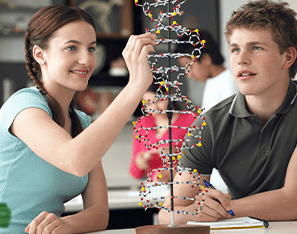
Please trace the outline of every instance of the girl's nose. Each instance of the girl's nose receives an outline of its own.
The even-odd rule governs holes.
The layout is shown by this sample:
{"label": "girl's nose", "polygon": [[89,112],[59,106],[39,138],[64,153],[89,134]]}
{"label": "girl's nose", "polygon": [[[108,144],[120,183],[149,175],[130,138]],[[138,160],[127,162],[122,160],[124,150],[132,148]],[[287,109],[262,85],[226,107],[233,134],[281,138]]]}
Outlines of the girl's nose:
{"label": "girl's nose", "polygon": [[96,58],[88,51],[81,51],[80,55],[79,53],[78,63],[82,65],[89,66],[91,62],[93,62],[92,60]]}

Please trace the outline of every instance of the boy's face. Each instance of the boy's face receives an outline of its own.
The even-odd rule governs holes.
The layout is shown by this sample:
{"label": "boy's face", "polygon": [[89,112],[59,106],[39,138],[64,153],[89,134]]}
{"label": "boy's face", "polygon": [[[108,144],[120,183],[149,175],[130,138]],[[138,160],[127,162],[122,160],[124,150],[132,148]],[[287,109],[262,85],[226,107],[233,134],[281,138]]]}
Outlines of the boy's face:
{"label": "boy's face", "polygon": [[288,70],[283,69],[286,59],[287,53],[280,54],[278,45],[274,42],[270,29],[257,29],[235,28],[229,38],[229,48],[231,53],[230,62],[230,66],[237,85],[243,95],[260,95],[274,91],[287,79],[290,79],[289,76]]}

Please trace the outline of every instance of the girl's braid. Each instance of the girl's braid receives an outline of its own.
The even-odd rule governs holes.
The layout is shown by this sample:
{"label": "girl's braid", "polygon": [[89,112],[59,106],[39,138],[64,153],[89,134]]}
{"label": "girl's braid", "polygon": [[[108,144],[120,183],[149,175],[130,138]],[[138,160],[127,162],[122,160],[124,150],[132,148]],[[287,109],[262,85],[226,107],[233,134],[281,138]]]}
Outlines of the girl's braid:
{"label": "girl's braid", "polygon": [[41,70],[39,65],[35,60],[33,57],[33,45],[31,45],[30,40],[30,34],[28,30],[27,29],[25,36],[25,58],[27,62],[26,65],[27,71],[30,78],[34,83],[36,86],[40,91],[41,92],[46,95],[47,93],[42,84],[38,78],[38,72],[39,74]]}
{"label": "girl's braid", "polygon": [[43,85],[38,77],[39,74],[40,76],[41,70],[39,64],[36,62],[33,56],[33,44],[31,44],[29,31],[27,29],[25,36],[25,56],[26,62],[27,60],[26,66],[28,73],[28,74],[33,82],[43,95],[46,95],[47,99],[47,102],[52,113],[54,121],[55,121],[62,127],[64,127],[65,123],[65,118],[62,112],[61,108],[59,104],[53,97],[49,95],[43,86]]}
{"label": "girl's braid", "polygon": [[[28,74],[33,82],[43,95],[46,95],[47,101],[48,104],[53,116],[54,121],[55,121],[62,127],[64,127],[65,123],[65,117],[59,104],[52,96],[48,94],[43,85],[38,77],[39,76],[40,76],[41,71],[40,66],[36,61],[33,56],[33,46],[30,41],[30,34],[28,30],[27,29],[25,36],[25,56],[26,62],[27,60],[26,66],[28,73]],[[74,137],[80,133],[83,129],[80,121],[74,109],[74,99],[73,99],[69,107],[70,107],[70,115],[72,122],[72,134],[70,134]]]}

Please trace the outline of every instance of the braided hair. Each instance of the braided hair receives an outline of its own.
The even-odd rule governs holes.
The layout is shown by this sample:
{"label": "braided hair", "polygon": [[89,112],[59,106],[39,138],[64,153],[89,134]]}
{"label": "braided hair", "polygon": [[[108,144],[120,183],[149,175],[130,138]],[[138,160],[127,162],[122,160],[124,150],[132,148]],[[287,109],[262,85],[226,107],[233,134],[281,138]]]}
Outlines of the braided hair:
{"label": "braided hair", "polygon": [[[29,76],[39,90],[46,98],[49,107],[52,113],[53,119],[56,123],[62,127],[65,127],[65,117],[61,107],[54,97],[47,93],[41,81],[41,69],[39,63],[33,58],[33,47],[36,45],[43,49],[47,49],[49,40],[55,31],[56,31],[63,26],[71,22],[78,21],[84,21],[90,23],[95,30],[95,24],[91,16],[86,12],[80,8],[60,5],[51,5],[53,6],[48,6],[41,9],[32,17],[28,25],[25,35],[25,50],[26,68]],[[71,131],[72,138],[73,137],[77,136],[83,129],[80,121],[74,109],[74,99],[70,102],[69,111],[72,124]]]}

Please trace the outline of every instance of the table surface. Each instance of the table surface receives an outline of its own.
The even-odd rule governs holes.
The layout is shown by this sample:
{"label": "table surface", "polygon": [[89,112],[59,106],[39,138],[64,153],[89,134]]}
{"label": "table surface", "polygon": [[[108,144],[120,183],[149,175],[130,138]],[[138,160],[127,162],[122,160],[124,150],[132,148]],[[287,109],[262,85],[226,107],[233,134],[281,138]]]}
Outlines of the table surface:
{"label": "table surface", "polygon": [[[229,230],[211,230],[210,233],[217,234],[228,234],[228,233],[232,234],[236,233],[255,234],[259,233],[268,234],[290,234],[294,233],[297,234],[297,221],[285,221],[281,222],[269,222],[269,227],[266,229],[241,229],[239,232],[239,229]],[[142,208],[138,205],[139,199],[139,191],[137,190],[124,191],[119,190],[119,191],[108,191],[109,203],[109,209],[121,209]],[[75,212],[83,210],[82,200],[80,196],[65,204],[66,212],[77,211]],[[119,229],[117,230],[107,230],[89,233],[87,234],[135,234],[135,229]],[[164,191],[157,191],[161,194],[164,194]]]}
{"label": "table surface", "polygon": [[[140,199],[139,194],[140,188],[138,189],[134,188],[130,190],[109,190],[108,193],[108,202],[109,208],[110,210],[115,209],[136,209],[134,208],[144,209],[139,205]],[[83,210],[83,202],[81,196],[79,195],[70,201],[66,203],[65,204],[65,212],[78,212]],[[159,197],[165,196],[168,192],[168,188],[167,187],[163,188],[161,187],[159,188],[152,188],[151,191],[153,191],[154,196]]]}
{"label": "table surface", "polygon": [[[229,234],[227,233],[233,234],[237,233],[252,234],[290,234],[297,233],[297,221],[284,221],[282,222],[269,222],[269,227],[266,229],[240,229],[226,230],[211,230],[210,233],[215,234]],[[108,230],[96,232],[88,233],[89,234],[135,234],[135,230],[133,229],[122,229],[118,230]]]}
{"label": "table surface", "polygon": [[[118,190],[120,191],[114,191],[108,192],[108,199],[109,209],[122,209],[143,208],[138,205],[140,200],[139,195],[139,191],[132,191],[134,190],[128,191],[124,191]],[[65,212],[78,212],[83,210],[83,203],[82,198],[80,195],[65,204]]]}

